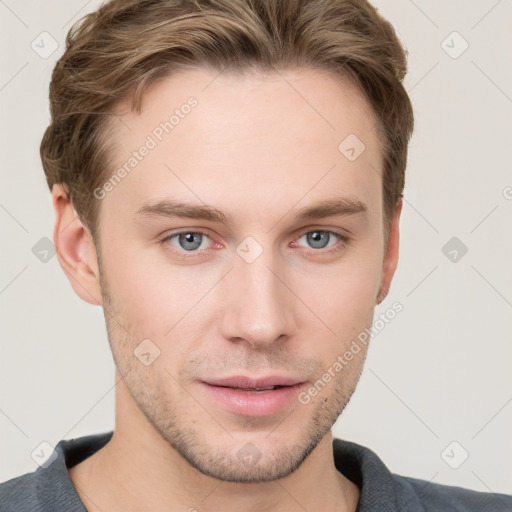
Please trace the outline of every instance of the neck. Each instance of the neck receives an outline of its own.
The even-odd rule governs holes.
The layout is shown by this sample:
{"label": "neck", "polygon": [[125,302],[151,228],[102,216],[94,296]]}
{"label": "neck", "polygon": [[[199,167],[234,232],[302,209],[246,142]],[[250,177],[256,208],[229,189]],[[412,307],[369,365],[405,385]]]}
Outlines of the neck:
{"label": "neck", "polygon": [[309,510],[326,511],[355,512],[360,490],[337,470],[334,464],[331,433],[325,436],[310,455],[296,471],[284,478],[268,482],[247,484],[221,481],[203,474],[193,467],[161,437],[136,406],[121,380],[116,389],[116,427],[111,440],[103,448],[70,470],[70,476],[84,504],[89,512],[100,510],[119,511],[150,509],[156,512],[169,510],[227,512],[243,510],[249,512],[279,511],[286,512]]}

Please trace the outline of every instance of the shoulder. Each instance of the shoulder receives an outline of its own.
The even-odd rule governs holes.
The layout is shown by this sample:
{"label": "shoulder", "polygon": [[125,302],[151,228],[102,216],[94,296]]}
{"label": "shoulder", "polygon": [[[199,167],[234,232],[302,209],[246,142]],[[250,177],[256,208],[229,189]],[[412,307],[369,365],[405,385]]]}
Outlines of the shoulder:
{"label": "shoulder", "polygon": [[68,469],[104,446],[112,436],[112,432],[108,432],[69,440],[63,440],[58,443],[51,457],[43,464],[34,471],[11,479],[0,484],[0,512],[54,512],[58,510],[66,510],[66,512],[85,512],[86,510],[77,493],[69,476]]}
{"label": "shoulder", "polygon": [[64,510],[71,512],[86,512],[76,492],[68,475],[63,473],[66,471],[65,466],[52,468],[56,463],[47,468],[40,467],[32,473],[27,473],[0,484],[0,512],[53,512],[59,510]]}
{"label": "shoulder", "polygon": [[391,473],[382,460],[371,450],[358,444],[334,438],[333,442],[334,458],[336,468],[360,488],[360,499],[358,512],[507,512],[512,512],[512,496],[489,492],[479,492],[458,487],[439,484]]}
{"label": "shoulder", "polygon": [[3,512],[9,512],[17,510],[21,511],[26,510],[37,510],[35,504],[34,499],[41,491],[39,479],[35,472],[22,475],[11,479],[5,482],[0,484],[0,510]]}
{"label": "shoulder", "polygon": [[443,511],[464,512],[512,512],[512,496],[489,492],[480,492],[464,488],[434,483],[419,479],[392,474],[397,491],[397,497],[405,503],[414,502],[421,504],[422,508],[425,512],[439,512]]}
{"label": "shoulder", "polygon": [[85,510],[77,499],[77,495],[64,479],[60,478],[54,479],[50,473],[45,473],[43,468],[38,468],[36,471],[19,476],[0,484],[0,508],[1,512],[48,512],[58,510],[64,510],[72,512],[83,512]]}

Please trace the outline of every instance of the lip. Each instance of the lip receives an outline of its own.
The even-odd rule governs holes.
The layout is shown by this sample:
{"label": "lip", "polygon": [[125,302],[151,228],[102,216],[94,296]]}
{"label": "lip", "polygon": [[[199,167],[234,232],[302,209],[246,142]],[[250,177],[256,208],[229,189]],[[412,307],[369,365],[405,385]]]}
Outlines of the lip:
{"label": "lip", "polygon": [[241,375],[239,376],[235,376],[213,379],[203,379],[202,382],[210,385],[237,388],[257,388],[271,386],[292,386],[301,382],[300,380],[289,377],[279,375],[256,378]]}
{"label": "lip", "polygon": [[[222,407],[235,414],[250,417],[259,417],[270,416],[283,410],[292,403],[306,383],[297,379],[283,376],[269,376],[258,378],[243,376],[233,376],[216,379],[205,379],[198,382],[201,388]],[[265,388],[271,386],[283,386],[273,390],[255,391],[248,391],[247,389]]]}

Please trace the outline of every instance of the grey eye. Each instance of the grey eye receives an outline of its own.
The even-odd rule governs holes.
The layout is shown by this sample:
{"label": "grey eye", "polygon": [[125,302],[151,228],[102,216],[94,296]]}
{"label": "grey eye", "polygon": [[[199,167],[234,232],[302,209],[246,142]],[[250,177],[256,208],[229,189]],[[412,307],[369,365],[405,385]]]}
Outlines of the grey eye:
{"label": "grey eye", "polygon": [[176,234],[173,238],[178,237],[178,242],[181,248],[187,251],[194,251],[198,249],[201,245],[203,240],[203,234],[199,233],[187,232]]}
{"label": "grey eye", "polygon": [[305,236],[308,244],[313,248],[318,249],[322,249],[327,247],[333,233],[326,231],[314,231],[307,233],[302,236]]}

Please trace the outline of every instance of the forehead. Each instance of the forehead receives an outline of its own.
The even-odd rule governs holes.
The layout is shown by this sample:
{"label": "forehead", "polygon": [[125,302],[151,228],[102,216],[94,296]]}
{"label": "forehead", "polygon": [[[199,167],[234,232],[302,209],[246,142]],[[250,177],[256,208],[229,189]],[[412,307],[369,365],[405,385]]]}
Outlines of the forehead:
{"label": "forehead", "polygon": [[[348,81],[339,79],[318,70],[300,69],[270,74],[221,72],[196,68],[178,72],[153,84],[144,95],[141,114],[131,112],[127,101],[119,105],[111,127],[111,136],[115,143],[113,173],[124,165],[126,178],[109,194],[109,201],[114,201],[124,194],[124,203],[135,210],[147,199],[163,199],[170,196],[184,200],[199,200],[212,204],[229,200],[229,205],[247,209],[253,206],[260,209],[277,197],[288,208],[306,196],[322,199],[329,195],[346,194],[379,203],[380,189],[381,152],[375,129],[375,119],[368,104],[357,87]],[[133,152],[144,153],[135,157]]]}

